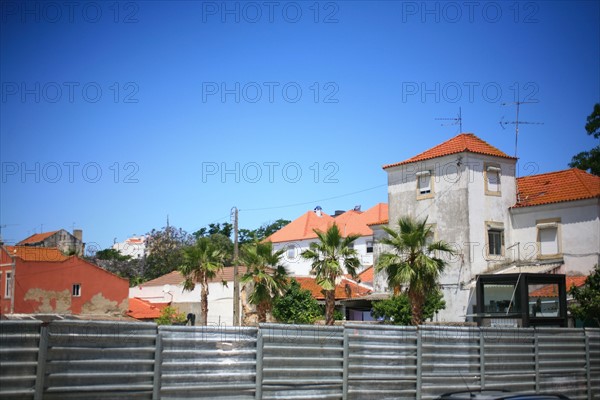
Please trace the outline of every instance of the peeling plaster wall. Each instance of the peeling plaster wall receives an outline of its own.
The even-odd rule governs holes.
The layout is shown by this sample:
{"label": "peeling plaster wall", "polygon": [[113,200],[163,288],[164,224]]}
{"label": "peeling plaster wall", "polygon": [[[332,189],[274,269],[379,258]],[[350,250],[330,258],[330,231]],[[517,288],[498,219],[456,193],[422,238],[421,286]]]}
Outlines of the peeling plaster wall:
{"label": "peeling plaster wall", "polygon": [[123,310],[122,307],[125,302],[124,300],[119,306],[117,301],[110,300],[104,297],[102,293],[97,293],[87,302],[82,305],[81,312],[83,314],[106,314],[121,313],[127,309]]}
{"label": "peeling plaster wall", "polygon": [[25,301],[30,301],[34,302],[33,307],[33,313],[71,313],[71,293],[67,290],[59,291],[45,290],[38,288],[32,288],[27,291],[24,298]]}

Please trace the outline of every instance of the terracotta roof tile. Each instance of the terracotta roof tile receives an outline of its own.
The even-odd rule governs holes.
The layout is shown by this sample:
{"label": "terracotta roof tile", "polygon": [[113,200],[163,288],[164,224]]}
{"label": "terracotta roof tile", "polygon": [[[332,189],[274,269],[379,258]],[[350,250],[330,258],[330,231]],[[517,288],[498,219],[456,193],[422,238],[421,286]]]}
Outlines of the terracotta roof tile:
{"label": "terracotta roof tile", "polygon": [[28,244],[32,244],[41,242],[51,236],[58,232],[59,231],[53,231],[49,232],[46,232],[32,235],[29,237],[17,243],[17,246]]}
{"label": "terracotta roof tile", "polygon": [[[371,293],[371,289],[352,280],[344,277],[336,287],[335,290],[335,299],[344,299],[355,298],[365,296]],[[324,300],[325,297],[320,286],[316,282],[315,278],[311,277],[295,277],[302,289],[309,290],[314,298],[318,300]]]}
{"label": "terracotta roof tile", "polygon": [[467,152],[475,153],[511,159],[516,159],[510,156],[471,133],[462,133],[430,149],[404,161],[392,164],[384,165],[382,169],[385,169],[401,165],[435,158],[458,153]]}
{"label": "terracotta roof tile", "polygon": [[138,319],[154,319],[159,318],[162,310],[170,304],[168,303],[151,303],[145,300],[138,298],[129,298],[128,302],[129,302],[127,313],[128,316]]}
{"label": "terracotta roof tile", "polygon": [[276,243],[301,240],[313,239],[318,238],[314,230],[326,231],[335,222],[344,236],[351,234],[357,234],[361,236],[368,236],[374,234],[368,225],[382,218],[387,218],[388,212],[388,205],[385,203],[380,203],[363,212],[352,210],[347,211],[340,215],[334,218],[323,212],[320,218],[314,211],[309,211],[301,216],[270,236],[264,240]]}
{"label": "terracotta roof tile", "polygon": [[56,248],[27,246],[4,246],[10,255],[15,255],[24,261],[36,261],[59,262],[67,260],[69,256],[64,255],[61,251]]}
{"label": "terracotta roof tile", "polygon": [[518,201],[513,207],[523,207],[554,203],[587,199],[600,197],[600,177],[589,174],[587,172],[574,168],[571,169],[531,176],[523,177],[517,179]]}
{"label": "terracotta roof tile", "polygon": [[358,276],[359,279],[361,283],[370,284],[372,284],[374,279],[374,269],[372,265],[361,272]]}
{"label": "terracotta roof tile", "polygon": [[[547,285],[528,294],[531,297],[558,297],[558,289],[557,285]],[[579,287],[585,284],[586,276],[566,276],[566,290],[569,291],[573,285],[574,286]]]}
{"label": "terracotta roof tile", "polygon": [[[173,271],[169,273],[149,281],[143,283],[138,286],[142,287],[159,286],[163,286],[167,284],[177,286],[183,284],[184,278],[182,274],[178,271]],[[215,278],[209,280],[209,282],[220,282],[224,281],[229,282],[233,281],[233,267],[226,267],[216,275]],[[238,273],[240,276],[246,273],[246,267],[242,266],[238,266]]]}

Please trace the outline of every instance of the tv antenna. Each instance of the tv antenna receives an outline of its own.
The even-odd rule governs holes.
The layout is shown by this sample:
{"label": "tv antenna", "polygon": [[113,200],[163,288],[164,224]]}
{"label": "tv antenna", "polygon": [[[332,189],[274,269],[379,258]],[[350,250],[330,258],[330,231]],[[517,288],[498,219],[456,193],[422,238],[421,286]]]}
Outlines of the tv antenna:
{"label": "tv antenna", "polygon": [[455,125],[459,125],[460,131],[461,134],[463,132],[462,127],[462,116],[461,109],[459,106],[459,111],[457,117],[455,118],[435,118],[435,120],[455,121],[453,123],[443,124],[440,125],[442,126]]}
{"label": "tv antenna", "polygon": [[515,125],[515,158],[517,158],[518,143],[519,125],[521,124],[544,125],[540,122],[534,122],[520,121],[519,118],[520,104],[531,104],[537,102],[518,101],[516,102],[502,103],[503,106],[512,105],[516,105],[516,121],[503,121],[504,117],[502,119],[499,123],[503,130],[505,129],[504,125],[513,124]]}

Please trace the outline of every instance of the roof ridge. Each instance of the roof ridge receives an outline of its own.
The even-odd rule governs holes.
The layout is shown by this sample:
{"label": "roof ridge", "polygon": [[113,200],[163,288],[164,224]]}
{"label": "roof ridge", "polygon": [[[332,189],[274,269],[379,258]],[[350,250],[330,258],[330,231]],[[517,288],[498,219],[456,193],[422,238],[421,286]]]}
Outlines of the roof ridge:
{"label": "roof ridge", "polygon": [[588,176],[587,172],[584,171],[577,168],[571,168],[570,170],[572,171],[579,181],[587,191],[590,196],[593,196],[594,192],[593,191],[590,187],[588,187],[587,183],[583,178],[583,177],[582,173]]}

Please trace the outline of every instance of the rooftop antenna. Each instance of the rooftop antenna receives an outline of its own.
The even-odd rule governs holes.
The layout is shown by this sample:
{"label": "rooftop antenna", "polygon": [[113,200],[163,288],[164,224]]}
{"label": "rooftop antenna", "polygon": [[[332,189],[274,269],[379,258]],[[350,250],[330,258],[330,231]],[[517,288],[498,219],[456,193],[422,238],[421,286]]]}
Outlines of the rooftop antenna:
{"label": "rooftop antenna", "polygon": [[[521,104],[531,104],[537,102],[518,101],[516,102],[502,103],[503,106],[512,105],[516,105],[516,121],[503,121],[504,116],[499,123],[503,130],[505,129],[504,125],[513,124],[515,125],[515,158],[518,158],[518,144],[519,124],[523,124],[544,125],[540,122],[535,122],[519,121],[519,113]],[[518,175],[518,169],[516,173]]]}
{"label": "rooftop antenna", "polygon": [[455,125],[459,125],[460,131],[461,134],[463,132],[462,127],[462,116],[461,109],[459,106],[459,111],[457,117],[455,118],[435,118],[435,120],[455,121],[454,122],[446,124],[441,124],[441,126]]}

